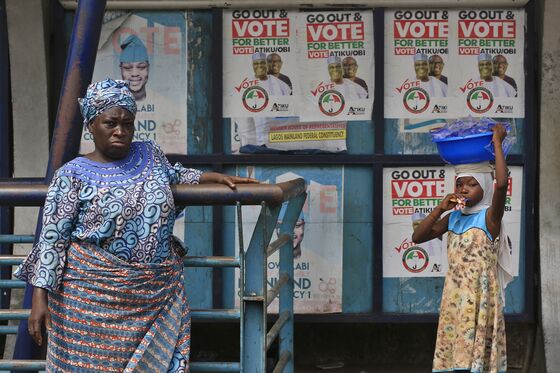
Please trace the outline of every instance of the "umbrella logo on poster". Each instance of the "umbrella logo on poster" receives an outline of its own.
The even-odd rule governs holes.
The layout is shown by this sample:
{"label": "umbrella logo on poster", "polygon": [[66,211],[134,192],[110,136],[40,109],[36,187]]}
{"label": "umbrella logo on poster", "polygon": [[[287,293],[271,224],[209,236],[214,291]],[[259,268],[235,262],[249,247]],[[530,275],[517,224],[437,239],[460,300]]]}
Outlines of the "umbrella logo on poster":
{"label": "umbrella logo on poster", "polygon": [[319,102],[319,107],[322,113],[329,116],[335,116],[341,113],[345,106],[345,102],[344,98],[338,91],[334,90],[327,90],[320,95]]}
{"label": "umbrella logo on poster", "polygon": [[470,91],[467,97],[467,104],[470,110],[474,112],[479,114],[487,112],[492,107],[494,100],[491,91],[483,87],[477,87]]}
{"label": "umbrella logo on poster", "polygon": [[416,114],[424,112],[428,107],[430,102],[430,98],[428,92],[420,87],[415,87],[408,90],[403,97],[403,103],[406,109],[410,112]]}
{"label": "umbrella logo on poster", "polygon": [[408,271],[412,273],[420,273],[424,271],[428,267],[429,261],[429,257],[426,251],[422,247],[418,246],[412,246],[405,251],[402,257],[402,261],[404,268]]}
{"label": "umbrella logo on poster", "polygon": [[257,86],[253,86],[245,90],[242,97],[242,103],[246,109],[252,112],[259,112],[263,110],[268,104],[269,98],[267,91],[261,87]]}

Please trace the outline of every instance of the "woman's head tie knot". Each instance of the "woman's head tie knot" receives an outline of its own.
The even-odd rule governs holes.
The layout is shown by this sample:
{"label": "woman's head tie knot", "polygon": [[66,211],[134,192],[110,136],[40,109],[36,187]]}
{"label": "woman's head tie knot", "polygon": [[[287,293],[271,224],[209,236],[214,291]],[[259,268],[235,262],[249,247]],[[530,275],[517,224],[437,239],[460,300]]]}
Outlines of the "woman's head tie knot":
{"label": "woman's head tie knot", "polygon": [[84,126],[86,126],[100,114],[105,111],[114,107],[121,107],[127,110],[135,116],[137,109],[136,103],[132,93],[129,89],[126,81],[108,78],[102,81],[92,83],[88,86],[85,98],[79,98],[80,110],[84,119]]}

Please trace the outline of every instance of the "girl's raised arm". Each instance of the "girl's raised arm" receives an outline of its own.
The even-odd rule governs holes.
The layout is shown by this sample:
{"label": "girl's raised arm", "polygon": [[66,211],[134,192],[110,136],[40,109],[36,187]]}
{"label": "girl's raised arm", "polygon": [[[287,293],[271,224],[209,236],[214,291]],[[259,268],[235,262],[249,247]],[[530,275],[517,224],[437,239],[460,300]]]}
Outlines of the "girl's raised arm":
{"label": "girl's raised arm", "polygon": [[497,237],[500,232],[501,221],[503,217],[505,205],[508,183],[508,172],[504,154],[502,148],[502,143],[506,136],[506,131],[503,125],[498,123],[492,128],[493,134],[493,140],[492,138],[495,154],[495,187],[491,205],[488,210],[486,217],[486,223],[489,230],[493,237]]}

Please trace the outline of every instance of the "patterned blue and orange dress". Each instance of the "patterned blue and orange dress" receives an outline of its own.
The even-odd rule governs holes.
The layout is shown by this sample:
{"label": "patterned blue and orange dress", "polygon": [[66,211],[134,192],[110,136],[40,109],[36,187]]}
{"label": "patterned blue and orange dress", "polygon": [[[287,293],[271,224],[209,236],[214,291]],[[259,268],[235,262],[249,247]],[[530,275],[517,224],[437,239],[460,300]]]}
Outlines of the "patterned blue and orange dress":
{"label": "patterned blue and orange dress", "polygon": [[463,370],[474,373],[506,373],[507,365],[505,327],[502,302],[498,280],[498,243],[488,231],[485,220],[487,208],[475,213],[468,215],[456,210],[450,214],[448,226],[448,255],[449,269],[446,276],[441,304],[435,352],[433,364],[433,372],[444,372]]}
{"label": "patterned blue and orange dress", "polygon": [[49,306],[52,322],[48,331],[47,372],[186,372],[189,368],[190,336],[190,313],[186,299],[183,277],[182,253],[172,235],[174,222],[179,209],[175,207],[169,184],[195,184],[199,182],[201,171],[170,164],[158,146],[152,142],[133,142],[127,158],[114,162],[101,164],[81,156],[69,162],[57,171],[48,190],[43,213],[43,226],[38,241],[25,261],[16,271],[16,277],[49,291]]}

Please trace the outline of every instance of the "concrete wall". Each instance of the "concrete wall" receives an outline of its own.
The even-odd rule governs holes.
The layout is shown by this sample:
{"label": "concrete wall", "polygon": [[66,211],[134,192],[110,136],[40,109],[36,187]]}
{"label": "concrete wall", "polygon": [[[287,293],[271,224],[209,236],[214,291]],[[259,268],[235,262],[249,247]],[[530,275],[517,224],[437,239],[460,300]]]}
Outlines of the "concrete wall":
{"label": "concrete wall", "polygon": [[[9,38],[13,117],[14,165],[14,177],[44,177],[48,159],[48,152],[49,138],[47,86],[46,50],[44,38],[45,32],[43,25],[43,2],[39,0],[7,0],[6,3]],[[15,208],[15,234],[33,234],[35,230],[38,208]],[[16,244],[15,251],[30,250]]]}
{"label": "concrete wall", "polygon": [[540,57],[541,61],[540,71],[541,75],[540,93],[541,97],[540,116],[540,130],[539,197],[539,222],[541,289],[542,320],[547,371],[552,372],[558,371],[560,364],[560,272],[558,268],[560,261],[560,201],[559,197],[560,175],[560,36],[558,29],[558,19],[560,19],[560,2],[555,0],[541,1],[542,11],[542,32]]}
{"label": "concrete wall", "polygon": [[[6,5],[9,41],[13,116],[14,166],[14,177],[44,177],[48,159],[49,135],[48,136],[49,123],[47,91],[47,71],[44,20],[44,9],[45,3],[41,0],[6,0]],[[14,234],[34,234],[38,213],[38,208],[14,208]],[[12,307],[21,309],[21,302],[23,291],[12,291]],[[14,254],[25,254],[29,252],[30,245],[14,245]],[[8,337],[4,358],[10,358],[14,336]]]}

